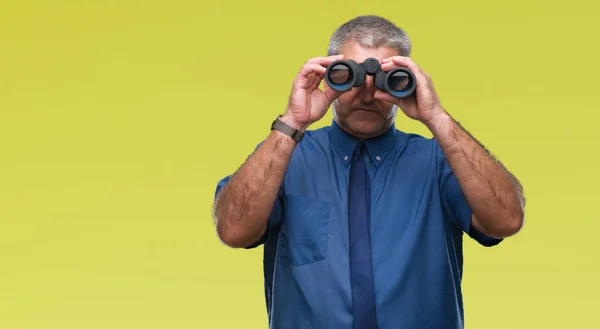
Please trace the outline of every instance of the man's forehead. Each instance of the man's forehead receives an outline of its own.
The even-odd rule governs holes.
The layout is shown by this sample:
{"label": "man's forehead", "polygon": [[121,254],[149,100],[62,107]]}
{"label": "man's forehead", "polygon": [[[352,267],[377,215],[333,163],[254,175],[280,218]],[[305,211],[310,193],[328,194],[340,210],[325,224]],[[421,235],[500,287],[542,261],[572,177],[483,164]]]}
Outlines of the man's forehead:
{"label": "man's forehead", "polygon": [[397,56],[399,53],[397,49],[390,47],[385,46],[377,47],[370,47],[362,45],[355,41],[350,41],[352,42],[347,42],[342,50],[342,55],[343,53],[345,59],[351,59],[359,63],[370,57],[378,59],[380,61],[386,58],[393,56]]}

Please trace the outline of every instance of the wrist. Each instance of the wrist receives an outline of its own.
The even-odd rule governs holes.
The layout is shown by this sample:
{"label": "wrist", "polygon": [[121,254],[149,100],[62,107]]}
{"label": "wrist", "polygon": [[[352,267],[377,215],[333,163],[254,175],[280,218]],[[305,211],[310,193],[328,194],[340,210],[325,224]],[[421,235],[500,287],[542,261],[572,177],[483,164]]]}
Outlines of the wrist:
{"label": "wrist", "polygon": [[431,131],[434,136],[442,135],[450,129],[453,120],[449,114],[444,111],[440,111],[440,113],[424,123],[427,128]]}
{"label": "wrist", "polygon": [[296,122],[289,117],[284,117],[284,115],[279,115],[273,122],[271,126],[271,131],[276,130],[294,140],[299,143],[304,137],[305,131],[300,129],[301,125]]}
{"label": "wrist", "polygon": [[290,116],[286,114],[285,114],[280,117],[280,119],[281,121],[286,124],[300,131],[304,131],[307,129],[308,125],[302,124],[299,123]]}

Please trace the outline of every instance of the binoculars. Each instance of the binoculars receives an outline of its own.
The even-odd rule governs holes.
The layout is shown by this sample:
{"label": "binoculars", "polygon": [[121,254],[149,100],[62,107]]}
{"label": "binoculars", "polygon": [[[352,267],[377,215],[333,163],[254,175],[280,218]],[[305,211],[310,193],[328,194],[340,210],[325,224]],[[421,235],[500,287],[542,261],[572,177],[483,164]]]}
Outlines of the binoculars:
{"label": "binoculars", "polygon": [[367,75],[373,76],[374,86],[379,90],[384,91],[397,98],[405,98],[411,96],[414,92],[416,88],[416,80],[414,74],[408,69],[403,67],[395,68],[387,72],[382,71],[380,62],[374,58],[367,58],[361,64],[353,60],[340,60],[332,62],[326,69],[325,80],[329,87],[338,92],[344,92],[364,84]]}

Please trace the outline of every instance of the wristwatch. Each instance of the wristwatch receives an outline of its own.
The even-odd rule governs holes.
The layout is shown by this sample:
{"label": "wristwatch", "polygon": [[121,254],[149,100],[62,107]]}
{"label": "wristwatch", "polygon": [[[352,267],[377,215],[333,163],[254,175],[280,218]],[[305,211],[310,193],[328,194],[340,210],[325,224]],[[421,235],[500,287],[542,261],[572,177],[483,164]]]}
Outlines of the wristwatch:
{"label": "wristwatch", "polygon": [[273,122],[271,126],[271,131],[275,129],[289,136],[298,142],[300,142],[304,136],[305,132],[299,130],[292,127],[280,120],[281,116],[283,115],[279,115]]}

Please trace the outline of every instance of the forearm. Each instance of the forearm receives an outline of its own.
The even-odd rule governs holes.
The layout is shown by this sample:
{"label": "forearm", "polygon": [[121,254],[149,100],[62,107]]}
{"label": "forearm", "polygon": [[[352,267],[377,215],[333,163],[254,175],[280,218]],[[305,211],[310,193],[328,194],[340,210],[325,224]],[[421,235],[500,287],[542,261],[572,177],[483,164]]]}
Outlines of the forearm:
{"label": "forearm", "polygon": [[216,199],[213,212],[218,236],[226,244],[233,247],[245,247],[257,241],[264,233],[282,181],[290,159],[296,144],[294,140],[278,131],[274,130],[262,144],[230,179],[220,192]]}
{"label": "forearm", "polygon": [[521,186],[517,179],[474,138],[445,112],[427,124],[441,148],[462,189],[474,215],[475,226],[486,234],[493,237],[502,238],[515,234],[521,227],[523,222],[524,199]]}

